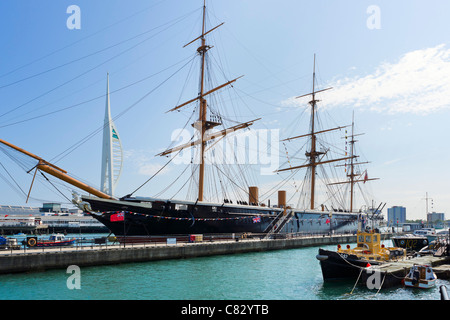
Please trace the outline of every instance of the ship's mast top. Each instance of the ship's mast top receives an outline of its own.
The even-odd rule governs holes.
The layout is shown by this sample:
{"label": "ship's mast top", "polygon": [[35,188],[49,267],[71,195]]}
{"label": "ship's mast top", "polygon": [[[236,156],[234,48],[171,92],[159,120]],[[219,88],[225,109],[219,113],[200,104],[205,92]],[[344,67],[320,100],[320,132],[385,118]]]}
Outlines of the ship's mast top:
{"label": "ship's mast top", "polygon": [[[350,145],[350,163],[344,165],[345,167],[349,166],[347,177],[350,178],[346,181],[337,182],[328,184],[329,185],[350,184],[350,212],[353,212],[354,206],[354,189],[355,184],[361,182],[365,183],[368,181],[377,180],[380,178],[368,178],[367,174],[367,170],[361,173],[355,170],[355,166],[370,163],[368,162],[355,162],[355,160],[358,156],[355,153],[355,143],[359,140],[355,140],[355,136],[356,137],[364,134],[363,133],[355,134],[355,129],[354,112],[352,118],[352,123],[351,128],[352,126]],[[365,172],[365,176],[363,178],[362,176]],[[341,164],[337,166],[342,166]]]}
{"label": "ship's mast top", "polygon": [[196,50],[200,53],[202,62],[201,63],[201,72],[200,95],[199,122],[202,125],[199,129],[201,136],[200,167],[199,174],[199,180],[198,201],[203,201],[204,177],[204,155],[205,151],[206,143],[203,139],[206,131],[206,122],[207,104],[206,100],[203,96],[204,92],[204,77],[205,69],[206,51],[210,48],[206,46],[205,33],[205,27],[206,5],[206,0],[204,0],[203,13],[202,31],[201,40],[201,46]]}
{"label": "ship's mast top", "polygon": [[180,109],[180,108],[198,100],[199,102],[199,117],[193,126],[198,132],[200,136],[198,140],[170,149],[169,149],[157,155],[163,156],[192,146],[199,145],[200,149],[198,191],[197,201],[204,201],[204,184],[205,156],[206,142],[210,140],[220,138],[233,131],[251,126],[257,119],[236,125],[230,128],[219,131],[212,134],[208,134],[208,130],[213,128],[222,124],[222,123],[207,120],[207,101],[205,97],[218,90],[231,84],[241,77],[236,78],[216,87],[205,92],[205,77],[206,53],[211,47],[207,45],[205,36],[225,23],[222,23],[211,29],[206,32],[206,0],[204,0],[203,10],[202,31],[201,35],[184,46],[185,47],[200,39],[200,45],[197,49],[201,59],[200,74],[200,91],[197,97],[175,107],[168,111],[174,111]]}
{"label": "ship's mast top", "polygon": [[316,105],[317,101],[315,97],[315,65],[316,56],[314,53],[313,74],[313,81],[312,96],[312,100],[309,102],[311,106],[311,148],[309,153],[307,152],[304,154],[309,158],[309,162],[311,170],[311,192],[310,209],[314,209],[315,205],[315,189],[316,163],[319,158],[317,157],[325,153],[316,151],[316,145],[315,122],[315,117]]}
{"label": "ship's mast top", "polygon": [[316,178],[316,167],[323,164],[332,162],[345,160],[351,158],[349,157],[329,160],[322,160],[318,157],[327,153],[318,151],[317,150],[317,134],[319,134],[330,131],[344,128],[345,127],[340,127],[318,131],[316,131],[315,123],[317,102],[320,101],[316,99],[316,94],[333,88],[328,88],[316,91],[315,85],[316,79],[315,64],[316,66],[316,55],[314,55],[313,74],[313,81],[312,92],[307,94],[296,97],[296,99],[311,95],[313,97],[309,102],[311,109],[311,115],[310,126],[311,130],[309,134],[302,135],[290,138],[283,140],[283,141],[295,139],[302,137],[310,136],[311,140],[310,151],[304,152],[308,160],[307,164],[278,170],[277,172],[280,172],[288,170],[292,170],[306,167],[306,168],[310,169],[311,177],[310,202],[310,209],[315,209],[315,200]]}
{"label": "ship's mast top", "polygon": [[314,53],[313,72],[313,76],[312,93],[312,100],[309,102],[312,108],[311,115],[311,124],[312,128],[311,130],[311,134],[314,135],[315,114],[316,101],[315,96],[315,79],[316,75],[315,70],[315,64],[316,56]]}

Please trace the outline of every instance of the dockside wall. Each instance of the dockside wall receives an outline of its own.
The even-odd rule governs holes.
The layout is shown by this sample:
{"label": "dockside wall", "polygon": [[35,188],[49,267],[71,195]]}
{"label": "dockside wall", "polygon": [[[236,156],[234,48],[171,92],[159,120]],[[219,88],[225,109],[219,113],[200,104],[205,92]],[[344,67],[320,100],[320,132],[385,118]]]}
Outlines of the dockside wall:
{"label": "dockside wall", "polygon": [[251,252],[257,252],[298,248],[312,246],[352,243],[356,242],[356,235],[340,235],[338,236],[306,237],[287,239],[256,240],[250,239],[235,241],[222,241],[176,244],[164,244],[149,246],[139,245],[113,246],[85,249],[68,248],[43,251],[35,250],[29,250],[17,253],[13,252],[0,254],[0,274],[11,273],[41,271],[51,269],[66,268],[71,265],[84,266],[95,266],[134,262],[140,262],[171,259],[181,259],[217,255],[235,254]]}

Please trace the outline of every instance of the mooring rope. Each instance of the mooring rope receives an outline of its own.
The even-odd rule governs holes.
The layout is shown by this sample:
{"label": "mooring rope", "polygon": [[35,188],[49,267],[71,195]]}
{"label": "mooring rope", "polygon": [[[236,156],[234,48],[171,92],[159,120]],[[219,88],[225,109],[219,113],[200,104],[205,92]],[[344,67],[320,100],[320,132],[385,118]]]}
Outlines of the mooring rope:
{"label": "mooring rope", "polygon": [[353,288],[350,293],[350,295],[351,295],[356,287],[357,283],[358,283],[363,270],[365,269],[363,268],[361,268],[361,270],[356,282]]}

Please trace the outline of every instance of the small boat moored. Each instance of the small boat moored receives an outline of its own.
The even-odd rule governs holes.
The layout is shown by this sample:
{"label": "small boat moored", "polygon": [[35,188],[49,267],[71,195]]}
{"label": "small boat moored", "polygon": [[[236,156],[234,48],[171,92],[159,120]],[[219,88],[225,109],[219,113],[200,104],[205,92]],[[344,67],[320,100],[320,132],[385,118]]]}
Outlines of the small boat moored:
{"label": "small boat moored", "polygon": [[436,275],[433,271],[431,266],[425,265],[415,265],[410,268],[408,275],[404,278],[404,282],[405,286],[409,287],[427,289],[434,287],[437,279]]}
{"label": "small boat moored", "polygon": [[422,236],[427,238],[428,242],[431,242],[436,239],[437,235],[436,230],[433,228],[423,228],[413,232],[413,235],[416,236]]}
{"label": "small boat moored", "polygon": [[29,247],[54,247],[69,246],[74,244],[76,240],[75,238],[68,239],[67,240],[63,234],[52,234],[49,238],[48,240],[41,240],[36,237],[27,237],[26,241],[25,239],[23,244]]}

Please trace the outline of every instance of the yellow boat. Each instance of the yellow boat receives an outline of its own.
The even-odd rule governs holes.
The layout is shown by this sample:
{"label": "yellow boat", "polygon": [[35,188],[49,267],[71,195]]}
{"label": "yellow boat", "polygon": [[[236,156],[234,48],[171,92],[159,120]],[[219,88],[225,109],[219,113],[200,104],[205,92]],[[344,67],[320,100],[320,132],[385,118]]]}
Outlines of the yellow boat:
{"label": "yellow boat", "polygon": [[388,261],[401,259],[406,257],[406,252],[403,248],[397,247],[390,247],[386,248],[381,242],[381,234],[373,231],[369,232],[357,232],[357,246],[354,248],[350,248],[349,244],[345,250],[339,244],[337,252],[340,254],[355,255],[359,258],[367,260],[376,261]]}
{"label": "yellow boat", "polygon": [[376,265],[391,261],[402,259],[406,257],[406,250],[398,247],[385,247],[381,242],[381,234],[373,230],[369,231],[357,231],[357,246],[352,248],[348,244],[345,249],[339,244],[337,251],[332,251],[319,248],[319,253],[316,257],[320,262],[323,278],[325,280],[335,280],[358,277],[361,269],[372,265]]}

